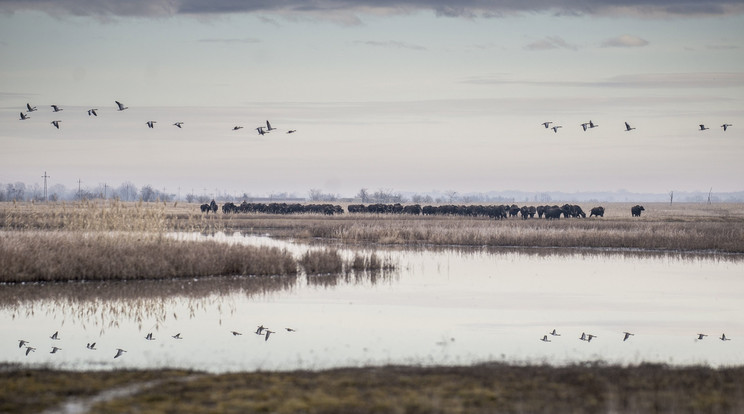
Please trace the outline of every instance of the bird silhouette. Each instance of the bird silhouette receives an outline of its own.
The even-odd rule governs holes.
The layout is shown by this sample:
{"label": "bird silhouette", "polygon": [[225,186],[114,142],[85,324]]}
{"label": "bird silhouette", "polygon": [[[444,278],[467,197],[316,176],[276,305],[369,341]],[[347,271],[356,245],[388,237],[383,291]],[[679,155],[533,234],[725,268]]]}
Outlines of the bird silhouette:
{"label": "bird silhouette", "polygon": [[24,346],[25,344],[29,343],[28,341],[24,340],[19,340],[19,345],[18,347],[20,348]]}
{"label": "bird silhouette", "polygon": [[172,125],[178,126],[176,127],[181,128],[183,127],[181,125],[184,123],[182,122],[176,122]]}
{"label": "bird silhouette", "polygon": [[50,353],[53,354],[59,351],[60,349],[61,351],[61,348],[54,346],[51,351]]}
{"label": "bird silhouette", "polygon": [[556,329],[553,329],[551,333],[550,331],[550,335],[555,336],[562,336],[558,333],[557,333]]}
{"label": "bird silhouette", "polygon": [[698,334],[697,340],[702,340],[709,335],[706,334],[698,333],[697,336]]}
{"label": "bird silhouette", "polygon": [[542,124],[546,129],[550,128],[550,124],[552,124],[552,121],[546,121],[548,122],[543,122]]}
{"label": "bird silhouette", "polygon": [[264,135],[268,132],[264,131],[263,127],[259,127],[255,129],[258,131],[259,135]]}
{"label": "bird silhouette", "polygon": [[114,359],[119,357],[123,355],[123,353],[127,352],[128,351],[118,348],[117,347],[117,352],[115,356],[114,355]]}
{"label": "bird silhouette", "polygon": [[557,133],[557,131],[560,127],[561,128],[563,127],[559,125],[555,125],[557,126],[553,126],[551,129],[555,132],[553,133]]}
{"label": "bird silhouette", "polygon": [[88,343],[86,346],[87,349],[92,350],[96,350],[95,345],[96,345],[95,341],[94,343]]}
{"label": "bird silhouette", "polygon": [[174,339],[183,339],[180,335],[182,334],[178,333],[177,334],[172,336]]}
{"label": "bird silhouette", "polygon": [[98,109],[89,109],[87,112],[89,116],[94,115],[92,116],[97,116],[97,113]]}
{"label": "bird silhouette", "polygon": [[26,348],[25,354],[27,357],[30,352],[35,352],[36,350],[36,348],[28,346]]}
{"label": "bird silhouette", "polygon": [[117,106],[119,111],[122,111],[128,109],[128,107],[124,106],[125,105],[118,101],[115,101],[115,102]]}
{"label": "bird silhouette", "polygon": [[57,331],[52,335],[50,337],[51,339],[56,340],[60,340],[60,338],[58,336],[58,331]]}
{"label": "bird silhouette", "polygon": [[63,110],[62,108],[61,108],[57,105],[51,105],[52,109],[53,107],[53,112],[59,112]]}
{"label": "bird silhouette", "polygon": [[156,121],[147,121],[146,124],[149,128],[154,128],[154,123],[158,122]]}
{"label": "bird silhouette", "polygon": [[55,120],[50,123],[57,128],[58,130],[60,126],[60,123],[63,121],[59,120]]}
{"label": "bird silhouette", "polygon": [[731,124],[727,124],[725,123],[720,126],[722,127],[724,132],[727,131],[728,126],[729,127],[733,125]]}
{"label": "bird silhouette", "polygon": [[238,336],[243,334],[242,333],[235,331],[231,331],[231,332],[234,336]]}
{"label": "bird silhouette", "polygon": [[727,337],[726,338],[725,332],[724,335],[723,333],[719,339],[723,341],[730,341],[731,339]]}
{"label": "bird silhouette", "polygon": [[292,328],[286,328],[285,327],[286,331],[291,332],[296,332],[296,330]]}
{"label": "bird silhouette", "polygon": [[624,332],[624,336],[623,341],[625,341],[630,338],[628,337],[635,335],[632,333],[628,332]]}
{"label": "bird silhouette", "polygon": [[37,107],[36,106],[32,107],[28,102],[26,105],[28,112],[32,112],[37,110]]}
{"label": "bird silhouette", "polygon": [[153,333],[148,333],[145,338],[145,339],[149,340],[153,340],[155,339],[152,334]]}
{"label": "bird silhouette", "polygon": [[267,329],[262,325],[261,325],[257,327],[257,329],[255,333],[258,335],[262,335],[264,330]]}
{"label": "bird silhouette", "polygon": [[706,128],[704,124],[700,124],[699,127],[701,131],[707,130],[709,129],[707,126]]}
{"label": "bird silhouette", "polygon": [[244,128],[241,126],[234,126],[233,128],[233,132],[234,131]]}
{"label": "bird silhouette", "polygon": [[267,127],[267,132],[269,132],[276,129],[277,128],[272,128],[270,123],[267,119],[266,123]]}
{"label": "bird silhouette", "polygon": [[272,333],[276,333],[273,331],[268,330],[270,329],[266,329],[265,340],[266,341],[268,341],[269,337]]}
{"label": "bird silhouette", "polygon": [[587,129],[587,126],[590,124],[586,123],[582,123],[581,125],[584,131],[588,130]]}
{"label": "bird silhouette", "polygon": [[294,130],[289,130],[285,133],[290,134],[297,132],[295,131],[297,130],[292,129]]}
{"label": "bird silhouette", "polygon": [[30,118],[31,117],[27,115],[22,112],[20,112],[20,120],[25,120]]}
{"label": "bird silhouette", "polygon": [[629,131],[636,129],[636,128],[630,126],[629,123],[625,122],[625,126],[626,128],[625,130],[626,132]]}
{"label": "bird silhouette", "polygon": [[599,126],[598,124],[595,124],[590,120],[588,125],[590,129],[591,128],[595,128]]}
{"label": "bird silhouette", "polygon": [[551,342],[551,340],[549,340],[547,335],[544,335],[543,338],[540,339],[541,341],[546,342]]}

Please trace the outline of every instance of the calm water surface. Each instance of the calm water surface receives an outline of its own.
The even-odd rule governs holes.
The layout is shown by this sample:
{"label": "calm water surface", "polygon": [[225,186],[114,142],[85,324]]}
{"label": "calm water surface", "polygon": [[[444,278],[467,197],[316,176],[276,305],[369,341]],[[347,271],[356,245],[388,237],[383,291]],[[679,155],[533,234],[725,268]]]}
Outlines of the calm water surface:
{"label": "calm water surface", "polygon": [[[319,369],[332,367],[390,364],[465,364],[487,361],[567,363],[598,360],[627,364],[654,362],[680,364],[742,365],[744,356],[744,260],[722,257],[537,250],[439,249],[375,250],[399,265],[395,272],[283,278],[223,278],[180,281],[3,286],[0,302],[0,360],[73,369],[101,369],[174,367],[213,371]],[[228,243],[277,246],[299,255],[315,246],[254,236],[181,234],[173,237],[194,239],[213,238]],[[260,324],[274,331],[268,340],[254,333]],[[28,355],[18,345],[22,338],[37,349]],[[597,336],[590,342],[578,340],[583,331]],[[555,328],[559,334],[546,342],[539,340]],[[128,352],[114,360],[117,347]],[[623,342],[624,330],[636,334]],[[341,249],[342,254],[351,255],[357,250]],[[85,349],[90,342],[96,342],[96,350]],[[698,332],[710,335],[700,342]],[[63,349],[50,355],[53,345]],[[722,332],[732,341],[720,341]],[[57,330],[60,340],[49,338]],[[144,339],[150,331],[156,340]],[[183,339],[171,338],[178,332]]]}

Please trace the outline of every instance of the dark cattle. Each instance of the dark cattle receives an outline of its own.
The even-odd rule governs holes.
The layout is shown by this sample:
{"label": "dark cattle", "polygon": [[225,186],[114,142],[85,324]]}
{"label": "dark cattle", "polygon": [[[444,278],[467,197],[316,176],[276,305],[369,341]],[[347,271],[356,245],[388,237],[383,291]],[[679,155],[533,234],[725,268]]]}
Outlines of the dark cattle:
{"label": "dark cattle", "polygon": [[233,213],[237,213],[238,212],[238,208],[234,203],[230,202],[226,202],[222,207],[223,214]]}
{"label": "dark cattle", "polygon": [[600,206],[599,207],[595,207],[590,210],[590,217],[595,216],[603,217],[604,213],[604,207]]}
{"label": "dark cattle", "polygon": [[631,207],[631,212],[633,217],[639,217],[641,216],[641,212],[645,210],[643,206],[638,205]]}
{"label": "dark cattle", "polygon": [[549,206],[551,207],[546,207],[544,210],[544,215],[547,220],[560,219],[561,214],[564,214],[564,210],[561,208],[557,206]]}
{"label": "dark cattle", "polygon": [[211,209],[209,204],[201,204],[200,207],[201,212],[204,213],[208,213],[210,210]]}
{"label": "dark cattle", "polygon": [[409,205],[404,207],[403,209],[403,213],[413,215],[420,215],[422,211],[422,207],[418,204],[414,204],[416,205]]}
{"label": "dark cattle", "polygon": [[210,203],[210,209],[215,213],[217,212],[218,208],[217,204],[213,198]]}
{"label": "dark cattle", "polygon": [[548,206],[538,206],[536,209],[536,211],[538,215],[539,218],[542,218],[545,210]]}
{"label": "dark cattle", "polygon": [[520,206],[519,208],[518,206],[513,204],[508,208],[509,217],[515,217],[519,214],[520,210]]}

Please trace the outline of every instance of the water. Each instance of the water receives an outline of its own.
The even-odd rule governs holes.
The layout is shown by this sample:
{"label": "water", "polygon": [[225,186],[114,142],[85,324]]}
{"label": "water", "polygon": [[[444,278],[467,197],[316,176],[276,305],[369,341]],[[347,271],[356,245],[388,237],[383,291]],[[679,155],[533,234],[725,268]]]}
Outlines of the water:
{"label": "water", "polygon": [[[151,282],[62,284],[3,286],[0,302],[0,361],[47,365],[70,369],[105,369],[175,367],[219,372],[251,370],[288,370],[388,364],[466,364],[488,361],[560,364],[600,360],[611,363],[632,364],[651,361],[672,364],[742,365],[744,354],[744,260],[734,257],[545,250],[433,249],[366,249],[362,251],[388,258],[399,266],[395,272],[282,278],[220,278]],[[278,246],[298,255],[323,245],[310,245],[254,236],[181,234],[173,237],[190,238],[212,237],[225,242]],[[268,340],[254,333],[260,324],[274,331]],[[18,340],[27,339],[37,350],[26,356]],[[597,336],[590,342],[578,340],[583,331]],[[555,328],[561,336],[548,336],[550,343],[539,340]],[[117,347],[128,352],[114,360]],[[636,334],[623,342],[624,330]],[[710,335],[703,340],[696,340],[698,332]],[[731,341],[717,340],[724,331]],[[341,249],[342,254],[353,255],[353,250]],[[57,330],[61,340],[49,338]],[[85,347],[96,341],[96,351]],[[50,355],[52,346],[63,349]],[[144,338],[151,331],[154,341]],[[184,339],[171,338],[178,332]]]}

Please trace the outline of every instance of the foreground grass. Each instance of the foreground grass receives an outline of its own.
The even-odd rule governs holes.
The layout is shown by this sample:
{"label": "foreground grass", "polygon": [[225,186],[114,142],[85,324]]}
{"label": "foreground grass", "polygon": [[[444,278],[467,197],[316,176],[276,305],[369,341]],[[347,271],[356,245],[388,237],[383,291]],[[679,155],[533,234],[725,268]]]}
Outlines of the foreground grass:
{"label": "foreground grass", "polygon": [[0,411],[9,413],[37,411],[59,405],[68,398],[90,397],[104,390],[159,379],[137,393],[96,403],[90,410],[94,413],[143,412],[154,413],[249,413],[264,412],[287,413],[583,413],[613,412],[653,413],[744,413],[744,368],[673,367],[651,364],[627,367],[588,364],[563,367],[484,364],[464,367],[403,367],[397,366],[335,369],[326,371],[264,372],[224,374],[198,374],[182,371],[66,372],[8,367],[0,372]]}

